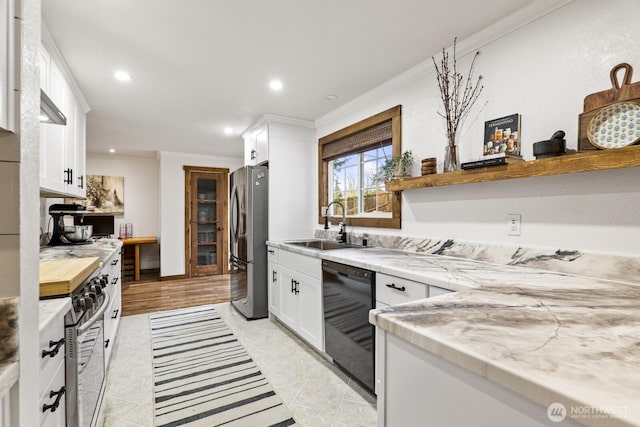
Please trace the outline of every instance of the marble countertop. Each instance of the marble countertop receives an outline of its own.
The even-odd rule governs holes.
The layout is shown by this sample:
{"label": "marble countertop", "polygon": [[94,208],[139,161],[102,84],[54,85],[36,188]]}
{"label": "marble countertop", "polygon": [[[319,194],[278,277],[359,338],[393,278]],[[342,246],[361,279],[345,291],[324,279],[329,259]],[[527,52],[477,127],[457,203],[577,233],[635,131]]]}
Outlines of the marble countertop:
{"label": "marble countertop", "polygon": [[100,267],[122,246],[122,242],[117,239],[96,239],[91,244],[73,245],[45,246],[40,249],[40,259],[80,258],[89,257],[98,257],[100,260]]}
{"label": "marble countertop", "polygon": [[44,299],[39,301],[39,331],[42,331],[50,325],[55,320],[60,318],[60,316],[66,314],[72,307],[71,302],[71,298],[67,297],[59,297],[61,298]]}
{"label": "marble countertop", "polygon": [[566,407],[597,408],[612,408],[613,413],[606,419],[594,417],[574,420],[589,426],[640,426],[640,283],[626,283],[517,266],[511,266],[438,255],[426,255],[386,249],[341,249],[322,252],[279,242],[268,242],[272,246],[459,291],[438,297],[370,311],[370,320],[373,324],[429,352],[489,379],[546,407],[553,402],[563,403]]}

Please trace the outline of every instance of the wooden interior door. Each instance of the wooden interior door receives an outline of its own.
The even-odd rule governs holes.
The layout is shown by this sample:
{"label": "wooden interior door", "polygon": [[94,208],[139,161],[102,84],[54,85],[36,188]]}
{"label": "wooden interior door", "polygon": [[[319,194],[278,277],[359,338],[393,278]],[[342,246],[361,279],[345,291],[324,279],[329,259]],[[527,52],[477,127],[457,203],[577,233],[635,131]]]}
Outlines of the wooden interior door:
{"label": "wooden interior door", "polygon": [[186,269],[187,276],[194,277],[228,273],[227,214],[228,204],[228,169],[204,168],[185,166],[186,185],[185,192],[186,198],[185,231],[186,249],[185,253]]}

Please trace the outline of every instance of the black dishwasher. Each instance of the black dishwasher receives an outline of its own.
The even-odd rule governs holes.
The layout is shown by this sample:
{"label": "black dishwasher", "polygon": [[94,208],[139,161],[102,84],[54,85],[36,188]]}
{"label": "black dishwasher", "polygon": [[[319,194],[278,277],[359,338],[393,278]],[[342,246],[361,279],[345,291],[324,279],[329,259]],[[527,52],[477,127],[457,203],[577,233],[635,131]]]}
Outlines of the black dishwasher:
{"label": "black dishwasher", "polygon": [[323,260],[322,264],[323,272],[323,294],[325,346],[325,352],[333,358],[334,363],[347,372],[372,393],[374,390],[374,335],[375,331],[374,326],[369,323],[369,311],[375,307],[375,272],[329,261]]}

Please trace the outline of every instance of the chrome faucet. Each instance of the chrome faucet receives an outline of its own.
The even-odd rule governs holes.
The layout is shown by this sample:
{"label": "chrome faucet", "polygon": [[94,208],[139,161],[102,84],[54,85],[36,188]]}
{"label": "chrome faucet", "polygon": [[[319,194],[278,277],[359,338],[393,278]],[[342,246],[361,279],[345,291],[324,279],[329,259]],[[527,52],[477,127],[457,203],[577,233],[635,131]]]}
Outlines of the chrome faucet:
{"label": "chrome faucet", "polygon": [[329,229],[328,216],[329,207],[335,204],[339,205],[342,209],[342,221],[340,224],[340,228],[338,234],[337,240],[343,243],[347,243],[346,222],[346,211],[344,206],[341,202],[333,201],[327,205],[325,211],[324,216],[325,220],[324,229],[327,230]]}

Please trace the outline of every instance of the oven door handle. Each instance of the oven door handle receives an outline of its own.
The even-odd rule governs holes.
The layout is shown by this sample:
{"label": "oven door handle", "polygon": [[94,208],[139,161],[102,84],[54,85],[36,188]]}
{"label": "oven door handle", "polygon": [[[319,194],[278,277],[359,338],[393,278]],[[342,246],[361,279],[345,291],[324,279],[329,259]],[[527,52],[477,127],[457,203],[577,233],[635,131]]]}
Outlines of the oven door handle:
{"label": "oven door handle", "polygon": [[99,310],[94,314],[92,318],[82,325],[77,329],[77,334],[78,336],[83,334],[102,316],[106,310],[110,300],[110,296],[108,292],[104,292],[105,299]]}

